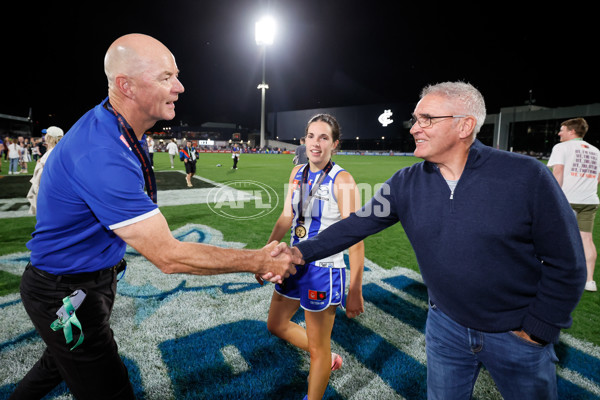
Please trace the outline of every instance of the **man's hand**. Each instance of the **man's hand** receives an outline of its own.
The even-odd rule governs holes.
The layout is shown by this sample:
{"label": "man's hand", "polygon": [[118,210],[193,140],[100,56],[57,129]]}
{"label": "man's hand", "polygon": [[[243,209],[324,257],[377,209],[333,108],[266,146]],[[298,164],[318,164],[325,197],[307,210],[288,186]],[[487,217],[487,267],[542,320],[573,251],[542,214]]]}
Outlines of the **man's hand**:
{"label": "man's hand", "polygon": [[546,345],[543,343],[541,343],[531,338],[531,336],[524,331],[523,330],[519,330],[517,331],[512,331],[514,334],[520,337],[529,342],[540,345]]}
{"label": "man's hand", "polygon": [[271,253],[271,257],[276,257],[282,253],[289,254],[292,258],[292,262],[296,265],[304,265],[303,255],[297,247],[288,247],[286,243],[282,242],[275,246]]}
{"label": "man's hand", "polygon": [[257,280],[261,285],[267,280],[273,283],[280,283],[291,274],[295,274],[296,272],[295,264],[304,264],[299,251],[295,254],[289,249],[288,249],[286,244],[274,241],[263,247],[263,250],[267,253],[266,257],[266,261],[261,267],[259,272],[255,276]]}

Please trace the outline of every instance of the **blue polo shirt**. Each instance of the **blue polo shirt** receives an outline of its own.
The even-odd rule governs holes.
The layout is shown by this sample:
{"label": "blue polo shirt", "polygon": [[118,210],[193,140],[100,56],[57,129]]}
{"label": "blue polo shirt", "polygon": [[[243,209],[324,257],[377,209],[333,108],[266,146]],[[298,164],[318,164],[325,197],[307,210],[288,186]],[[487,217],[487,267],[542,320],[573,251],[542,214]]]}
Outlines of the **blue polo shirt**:
{"label": "blue polo shirt", "polygon": [[57,275],[90,272],[109,267],[119,262],[126,250],[126,243],[115,234],[112,230],[143,220],[160,212],[144,190],[144,180],[141,165],[121,134],[116,116],[104,107],[106,100],[88,112],[70,129],[53,150],[45,165],[37,202],[38,207],[36,228],[27,246],[31,251],[31,262],[35,267]]}

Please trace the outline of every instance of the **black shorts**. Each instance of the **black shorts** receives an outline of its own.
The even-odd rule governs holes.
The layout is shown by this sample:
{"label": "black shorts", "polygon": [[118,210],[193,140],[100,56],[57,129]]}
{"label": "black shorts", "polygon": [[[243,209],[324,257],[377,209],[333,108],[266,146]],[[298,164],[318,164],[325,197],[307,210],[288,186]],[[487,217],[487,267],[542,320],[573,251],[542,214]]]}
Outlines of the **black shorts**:
{"label": "black shorts", "polygon": [[196,172],[196,161],[192,161],[188,160],[189,161],[185,162],[185,169],[187,174],[194,173]]}

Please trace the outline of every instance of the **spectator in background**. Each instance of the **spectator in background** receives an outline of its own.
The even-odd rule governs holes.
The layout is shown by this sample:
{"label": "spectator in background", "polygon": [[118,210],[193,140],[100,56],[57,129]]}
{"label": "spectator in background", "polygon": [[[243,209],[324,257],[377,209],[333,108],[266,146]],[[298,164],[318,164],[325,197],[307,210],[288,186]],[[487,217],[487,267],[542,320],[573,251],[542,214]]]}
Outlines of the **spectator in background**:
{"label": "spectator in background", "polygon": [[593,231],[595,216],[600,202],[597,193],[600,176],[599,158],[600,152],[597,148],[583,140],[588,130],[588,124],[584,118],[574,118],[562,122],[559,133],[560,142],[554,146],[547,165],[552,168],[553,174],[562,188],[577,217],[578,224],[583,244],[587,268],[587,281],[584,290],[595,292],[597,287],[594,277],[594,272],[597,255],[596,247],[593,241]]}
{"label": "spectator in background", "polygon": [[47,130],[45,129],[41,131],[44,133],[44,134],[37,144],[39,144],[38,147],[40,153],[40,157],[42,157],[45,153],[47,150],[47,144],[45,140],[45,134]]}
{"label": "spectator in background", "polygon": [[558,396],[554,344],[558,342],[560,330],[572,324],[571,314],[581,297],[585,283],[586,267],[582,243],[575,218],[566,198],[547,167],[535,159],[485,146],[475,138],[485,120],[486,112],[483,95],[471,85],[463,82],[445,82],[424,88],[414,111],[410,132],[416,144],[414,155],[425,160],[397,171],[362,209],[322,231],[315,237],[298,243],[292,251],[307,263],[336,253],[400,221],[414,249],[429,297],[425,334],[427,365],[427,399],[467,399],[471,397],[476,380],[483,365],[489,372],[505,400],[556,400]]}
{"label": "spectator in background", "polygon": [[28,164],[31,160],[30,149],[30,143],[28,139],[24,139],[21,137],[22,141],[20,142],[20,146],[19,150],[20,154],[19,162],[20,162],[21,169],[20,173],[23,174],[27,174],[28,172]]}
{"label": "spectator in background", "polygon": [[154,145],[155,145],[152,136],[148,135],[146,136],[147,140],[147,143],[148,153],[150,161],[152,168],[154,168],[153,160],[154,152],[155,152]]}
{"label": "spectator in background", "polygon": [[35,140],[35,141],[32,139],[31,155],[33,160],[36,164],[37,166],[37,163],[40,158],[41,154],[40,150],[41,144],[41,139],[39,140]]}
{"label": "spectator in background", "polygon": [[3,152],[4,160],[7,161],[8,159],[8,146],[10,142],[10,139],[7,135],[4,139],[3,148],[4,151]]}
{"label": "spectator in background", "polygon": [[32,185],[27,195],[27,198],[30,203],[29,213],[35,215],[37,211],[37,199],[42,173],[46,162],[52,150],[64,135],[63,129],[54,126],[45,129],[45,138],[47,146],[47,150],[36,164],[32,177],[30,181]]}
{"label": "spectator in background", "polygon": [[180,151],[180,160],[184,162],[185,166],[186,174],[186,182],[188,187],[194,187],[191,180],[196,172],[196,168],[197,154],[192,142],[186,141],[185,145]]}
{"label": "spectator in background", "polygon": [[20,147],[16,139],[8,139],[9,143],[8,147],[9,169],[8,175],[14,174],[18,174],[19,163],[20,157]]}
{"label": "spectator in background", "polygon": [[305,137],[301,137],[303,138],[300,138],[300,145],[296,148],[295,152],[294,163],[296,165],[306,164],[308,162],[307,153],[305,142]]}
{"label": "spectator in background", "polygon": [[178,151],[178,147],[176,143],[175,138],[172,138],[170,142],[167,145],[167,151],[169,155],[172,170],[174,167],[174,159],[176,155],[177,157]]}
{"label": "spectator in background", "polygon": [[233,144],[231,149],[233,164],[232,169],[237,170],[237,165],[239,160],[240,154],[240,145],[236,144]]}

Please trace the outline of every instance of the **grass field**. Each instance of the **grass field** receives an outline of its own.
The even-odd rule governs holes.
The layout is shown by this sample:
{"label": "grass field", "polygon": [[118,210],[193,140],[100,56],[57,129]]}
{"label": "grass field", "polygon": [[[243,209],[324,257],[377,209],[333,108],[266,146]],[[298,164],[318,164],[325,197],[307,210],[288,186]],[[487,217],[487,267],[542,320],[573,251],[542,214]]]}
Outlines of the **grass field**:
{"label": "grass field", "polygon": [[[266,320],[272,288],[259,286],[248,273],[211,276],[164,275],[130,247],[125,258],[128,264],[127,274],[119,283],[111,324],[137,398],[142,400],[221,399],[300,399],[305,394],[309,360],[308,355],[267,333]],[[415,256],[401,226],[397,225],[364,240],[366,261],[363,288],[366,312],[352,321],[338,309],[332,337],[332,349],[344,357],[344,367],[332,375],[324,400],[390,399],[426,399],[425,376],[424,331],[427,312],[427,293],[419,274]],[[202,186],[254,181],[278,194],[265,203],[274,211],[259,217],[231,219],[220,214],[217,208],[202,204],[160,206],[174,235],[181,240],[214,244],[219,246],[256,248],[264,245],[281,210],[285,185],[292,167],[292,155],[242,155],[237,171],[231,169],[232,162],[229,154],[200,154],[197,174],[205,179],[194,179],[195,188],[189,189],[184,184],[183,164],[177,160],[175,169],[171,169],[166,153],[156,153],[155,158],[159,203],[174,193],[178,197],[202,196]],[[7,166],[4,162],[0,176],[0,237],[0,313],[11,324],[4,324],[0,331],[0,398],[7,398],[16,384],[41,354],[43,346],[23,309],[18,293],[20,274],[28,258],[27,243],[34,228],[35,218],[31,216],[11,217],[27,208],[28,175],[6,176]],[[573,315],[573,327],[564,331],[556,350],[560,361],[557,367],[559,398],[567,400],[600,400],[600,294],[585,292]],[[352,173],[362,191],[364,201],[369,199],[378,183],[382,183],[396,171],[420,160],[409,157],[338,156],[333,159]],[[497,400],[502,399],[485,368],[475,386],[474,399]],[[46,400],[72,400],[69,390],[61,384]],[[249,216],[257,214],[247,201],[238,215]],[[303,313],[297,312],[293,319],[303,325]]]}
{"label": "grass field", "polygon": [[[231,170],[232,161],[229,154],[217,153],[207,153],[199,156],[197,175],[219,183],[224,183],[239,180],[251,180],[260,182],[271,187],[283,197],[284,184],[288,179],[292,166],[292,155],[242,155],[237,170]],[[198,223],[210,226],[223,232],[225,240],[240,240],[240,233],[244,242],[251,248],[263,247],[282,208],[282,198],[277,207],[272,213],[260,218],[234,221],[215,214],[207,205],[169,206],[161,207],[161,211],[165,216],[172,230],[176,229],[188,223]],[[400,266],[418,271],[418,267],[414,253],[399,223],[390,228],[370,237],[365,240],[365,257],[385,268]],[[369,183],[363,192],[363,204],[373,193],[369,188],[384,182],[397,170],[420,160],[412,157],[392,157],[337,155],[334,160],[351,173],[357,183]],[[600,292],[593,293],[585,292],[573,315],[573,327],[565,331],[578,338],[600,345]],[[29,240],[35,224],[35,217],[1,219],[0,240],[0,255],[26,251],[25,243]],[[0,175],[0,199],[16,191],[16,197],[25,197],[28,187],[15,188],[10,185],[12,177],[7,176],[8,164],[2,160],[2,171]],[[7,273],[0,271],[0,295],[18,291],[19,279]],[[155,171],[171,171],[167,153],[154,153]],[[600,249],[600,218],[596,218],[595,227],[595,244]],[[597,263],[595,274],[596,281],[600,282],[600,268]],[[175,170],[183,170],[183,163],[175,160]],[[28,168],[32,172],[33,162]],[[158,182],[159,191],[163,189]],[[215,167],[219,163],[223,167]]]}

